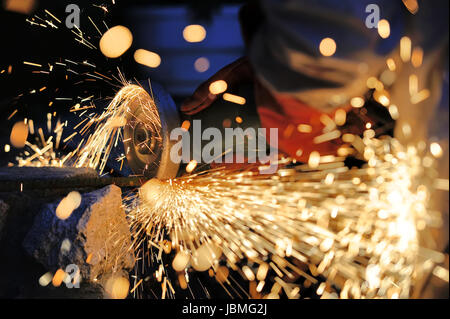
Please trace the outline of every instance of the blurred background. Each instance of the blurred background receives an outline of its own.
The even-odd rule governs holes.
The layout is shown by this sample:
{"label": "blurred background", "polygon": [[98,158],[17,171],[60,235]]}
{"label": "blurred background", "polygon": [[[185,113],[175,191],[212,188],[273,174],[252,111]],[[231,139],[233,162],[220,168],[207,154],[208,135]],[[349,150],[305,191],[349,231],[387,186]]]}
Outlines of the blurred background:
{"label": "blurred background", "polygon": [[[67,4],[76,3],[81,9],[81,30],[88,36],[94,37],[98,35],[89,17],[93,20],[103,33],[106,28],[102,21],[111,27],[117,24],[122,24],[130,29],[134,37],[133,45],[123,57],[114,62],[123,64],[125,73],[150,76],[165,86],[172,95],[185,96],[190,95],[197,85],[212,75],[225,65],[243,55],[243,46],[237,12],[244,1],[201,1],[197,0],[185,1],[122,1],[118,0],[116,4],[91,1],[4,0],[1,12],[1,22],[2,30],[9,30],[5,34],[1,65],[18,65],[15,69],[15,75],[7,81],[2,78],[2,88],[15,87],[17,79],[21,77],[21,86],[33,84],[33,79],[23,78],[21,63],[26,60],[43,61],[62,57],[85,58],[96,59],[99,52],[86,53],[84,47],[73,40],[68,29],[63,32],[52,32],[51,27],[43,28],[26,22],[26,12],[41,14],[46,9],[61,19],[69,14],[64,12]],[[152,69],[139,69],[132,57],[132,53],[139,48],[150,50],[164,57],[159,67]],[[207,33],[201,42],[190,43],[183,36],[183,29],[190,24],[202,25]],[[9,5],[14,2],[35,4],[31,8]],[[94,40],[93,45],[99,45]],[[2,96],[6,90],[2,90]]]}

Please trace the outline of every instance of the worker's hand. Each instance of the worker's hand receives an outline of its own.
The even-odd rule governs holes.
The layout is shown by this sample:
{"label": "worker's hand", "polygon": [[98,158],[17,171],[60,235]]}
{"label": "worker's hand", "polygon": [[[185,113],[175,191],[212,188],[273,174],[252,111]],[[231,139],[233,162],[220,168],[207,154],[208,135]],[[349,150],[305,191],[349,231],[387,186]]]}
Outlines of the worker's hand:
{"label": "worker's hand", "polygon": [[[220,70],[215,75],[199,86],[192,96],[182,104],[181,111],[187,115],[194,115],[211,106],[218,96],[209,92],[210,83],[223,79],[227,84],[227,91],[234,91],[241,85],[248,83],[253,83],[256,107],[262,127],[269,129],[278,128],[278,140],[276,144],[279,152],[303,162],[307,162],[312,151],[317,151],[321,156],[328,155],[336,155],[338,150],[344,143],[339,137],[322,143],[317,143],[315,138],[324,134],[323,130],[325,126],[323,116],[333,122],[335,112],[325,113],[289,95],[272,92],[263,85],[254,74],[247,58],[243,57]],[[347,120],[345,125],[338,129],[343,133],[349,133],[361,135],[365,128],[365,123],[371,118],[362,119],[352,110],[351,105],[340,107],[347,112]],[[267,135],[268,143],[273,144]],[[306,128],[302,132],[302,126]]]}
{"label": "worker's hand", "polygon": [[243,57],[230,64],[223,68],[197,88],[193,95],[184,101],[181,107],[182,112],[187,115],[193,115],[203,110],[208,107],[217,99],[218,95],[210,93],[209,88],[210,84],[221,79],[227,83],[227,90],[229,91],[243,83],[253,82],[253,73],[247,58]]}
{"label": "worker's hand", "polygon": [[[252,83],[254,87],[254,91],[256,107],[263,128],[278,128],[278,138],[277,145],[280,152],[302,161],[307,161],[311,151],[319,151],[321,155],[325,155],[334,154],[339,146],[342,144],[335,140],[329,143],[315,144],[313,141],[314,137],[320,135],[324,126],[320,121],[320,117],[323,113],[292,97],[276,94],[270,91],[255,77],[250,64],[247,58],[243,57],[223,68],[205,82],[200,85],[191,97],[190,97],[181,105],[181,111],[186,115],[194,115],[211,106],[219,95],[212,94],[209,90],[210,84],[221,79],[227,83],[227,91],[233,91],[241,85],[248,83]],[[307,133],[298,132],[297,128],[299,124],[306,124],[311,127],[311,131]],[[267,136],[269,144],[276,145],[269,140],[269,136]]]}

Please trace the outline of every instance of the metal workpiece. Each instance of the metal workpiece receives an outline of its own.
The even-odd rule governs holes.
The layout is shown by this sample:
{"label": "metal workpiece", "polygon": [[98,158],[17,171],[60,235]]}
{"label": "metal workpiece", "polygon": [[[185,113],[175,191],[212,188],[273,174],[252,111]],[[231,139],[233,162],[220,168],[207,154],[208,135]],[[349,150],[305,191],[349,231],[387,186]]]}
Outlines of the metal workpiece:
{"label": "metal workpiece", "polygon": [[100,177],[95,170],[86,168],[54,167],[43,167],[39,168],[29,167],[9,167],[7,168],[0,168],[0,192],[30,192],[37,193],[45,191],[48,193],[50,191],[54,193],[59,192],[63,193],[72,190],[88,190],[95,189],[110,185],[115,185],[119,187],[129,188],[138,187],[147,180],[141,176],[117,177]]}

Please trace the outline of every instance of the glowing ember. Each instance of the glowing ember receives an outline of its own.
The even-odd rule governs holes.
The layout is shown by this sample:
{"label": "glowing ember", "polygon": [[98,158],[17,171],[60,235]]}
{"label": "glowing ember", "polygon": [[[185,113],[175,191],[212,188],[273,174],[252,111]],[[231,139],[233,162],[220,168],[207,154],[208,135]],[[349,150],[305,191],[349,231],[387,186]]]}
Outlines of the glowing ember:
{"label": "glowing ember", "polygon": [[188,265],[190,259],[190,255],[181,251],[179,252],[178,252],[173,260],[172,265],[173,269],[176,271],[183,271]]}
{"label": "glowing ember", "polygon": [[297,126],[297,130],[301,133],[311,133],[312,131],[312,126],[307,124],[300,124]]}
{"label": "glowing ember", "polygon": [[124,299],[128,296],[130,284],[128,279],[124,277],[116,276],[112,275],[107,281],[105,285],[105,290],[110,298],[115,299]]}
{"label": "glowing ember", "polygon": [[12,129],[10,137],[10,141],[13,146],[17,148],[22,148],[24,147],[28,137],[28,126],[22,121],[15,123]]}
{"label": "glowing ember", "polygon": [[341,126],[343,126],[345,124],[346,120],[346,111],[342,109],[338,109],[335,113],[335,121],[336,125]]}
{"label": "glowing ember", "polygon": [[188,131],[191,125],[190,121],[186,120],[182,122],[181,128],[184,129],[186,131]]}
{"label": "glowing ember", "polygon": [[[333,295],[341,298],[380,297],[407,297],[410,292],[410,275],[418,258],[417,232],[414,225],[429,212],[421,208],[426,206],[426,196],[420,195],[423,187],[411,188],[412,179],[419,178],[428,185],[429,174],[417,176],[418,150],[410,147],[406,150],[396,139],[376,140],[372,138],[363,140],[364,146],[363,152],[370,165],[357,170],[348,170],[338,158],[327,158],[316,152],[311,153],[309,167],[316,170],[308,173],[304,165],[288,168],[289,161],[282,162],[277,173],[269,179],[252,172],[220,170],[212,170],[204,174],[192,175],[165,182],[167,190],[158,194],[158,203],[150,206],[145,204],[130,207],[130,215],[133,221],[132,227],[137,233],[144,228],[154,246],[160,246],[159,239],[164,232],[171,238],[172,244],[178,251],[172,265],[179,272],[189,267],[187,255],[191,256],[191,267],[198,271],[206,271],[212,267],[216,272],[216,280],[224,282],[224,269],[217,263],[222,259],[226,260],[227,266],[233,269],[241,268],[243,276],[248,280],[264,281],[259,287],[267,286],[275,272],[276,280],[268,297],[278,299],[281,287],[291,297],[291,289],[284,280],[284,276],[303,276],[312,282],[317,282],[316,276],[324,276],[340,288]],[[312,273],[312,277],[291,263],[287,256],[307,265]],[[333,292],[321,284],[317,292],[324,298],[330,297]],[[260,260],[256,269],[240,262],[245,258]],[[352,134],[344,134],[343,138],[351,144],[362,141]],[[368,261],[363,274],[357,270],[361,267],[357,260],[362,256]],[[383,142],[387,147],[375,147]],[[180,284],[184,286],[184,279],[179,278]],[[382,150],[393,150],[387,154]],[[395,293],[386,294],[388,290]]]}
{"label": "glowing ember", "polygon": [[133,41],[133,37],[131,32],[128,28],[119,25],[111,28],[103,34],[99,44],[101,52],[108,58],[116,58],[122,55],[130,48]]}
{"label": "glowing ember", "polygon": [[380,37],[384,39],[389,37],[390,33],[390,25],[388,21],[384,19],[383,19],[378,22],[378,32],[380,36]]}
{"label": "glowing ember", "polygon": [[59,287],[62,283],[66,275],[66,274],[63,269],[58,269],[54,275],[52,281],[52,283],[54,287]]}
{"label": "glowing ember", "polygon": [[33,9],[34,9],[35,5],[35,0],[7,0],[5,1],[4,2],[4,8],[9,11],[12,11],[24,14],[30,14]]}
{"label": "glowing ember", "polygon": [[158,203],[160,197],[167,191],[168,187],[165,183],[162,182],[155,178],[148,181],[143,185],[140,187],[139,191],[141,198],[147,202],[150,205]]}
{"label": "glowing ember", "polygon": [[134,58],[136,62],[151,68],[157,68],[161,63],[161,58],[157,53],[142,49],[137,49],[134,55]]}
{"label": "glowing ember", "polygon": [[64,220],[70,217],[73,211],[79,207],[81,203],[81,196],[79,192],[74,191],[69,193],[66,197],[61,200],[56,209],[56,215],[59,219]]}
{"label": "glowing ember", "polygon": [[322,39],[319,46],[319,50],[322,55],[328,57],[334,55],[337,47],[335,41],[331,38],[326,38]]}
{"label": "glowing ember", "polygon": [[363,107],[364,105],[364,99],[360,97],[355,97],[353,98],[352,98],[350,103],[352,107],[359,108]]}
{"label": "glowing ember", "polygon": [[48,272],[47,272],[39,278],[39,281],[38,281],[40,285],[45,287],[45,286],[49,285],[52,281],[53,277],[52,273]]}
{"label": "glowing ember", "polygon": [[417,12],[419,9],[418,1],[416,0],[402,0],[405,6],[408,10],[409,11],[413,14],[417,13]]}
{"label": "glowing ember", "polygon": [[242,97],[228,93],[226,93],[223,95],[223,99],[230,102],[241,105],[244,105],[246,103],[246,99]]}
{"label": "glowing ember", "polygon": [[430,150],[433,156],[437,158],[441,157],[443,155],[443,151],[441,147],[438,143],[434,142],[430,144]]}
{"label": "glowing ember", "polygon": [[419,68],[422,64],[423,60],[423,52],[422,48],[418,47],[415,47],[413,50],[411,58],[411,62],[412,64],[415,68]]}
{"label": "glowing ember", "polygon": [[316,151],[315,151],[311,152],[308,162],[308,165],[312,168],[317,168],[319,166],[320,160],[320,154]]}
{"label": "glowing ember", "polygon": [[197,165],[198,164],[196,160],[191,160],[187,166],[186,167],[186,172],[189,173],[193,172]]}
{"label": "glowing ember", "polygon": [[223,80],[219,80],[210,84],[209,89],[210,93],[216,95],[220,94],[226,91],[227,89],[227,83]]}
{"label": "glowing ember", "polygon": [[400,41],[400,56],[403,62],[407,62],[410,60],[411,56],[411,40],[410,38],[405,36],[406,37],[402,37]]}
{"label": "glowing ember", "polygon": [[183,33],[183,37],[187,42],[191,42],[193,43],[198,42],[202,42],[206,37],[206,31],[204,27],[200,25],[189,25],[184,28]]}
{"label": "glowing ember", "polygon": [[191,263],[193,268],[198,271],[205,271],[212,267],[217,260],[218,260],[222,253],[222,249],[214,244],[210,243],[205,243],[194,251],[191,258]]}

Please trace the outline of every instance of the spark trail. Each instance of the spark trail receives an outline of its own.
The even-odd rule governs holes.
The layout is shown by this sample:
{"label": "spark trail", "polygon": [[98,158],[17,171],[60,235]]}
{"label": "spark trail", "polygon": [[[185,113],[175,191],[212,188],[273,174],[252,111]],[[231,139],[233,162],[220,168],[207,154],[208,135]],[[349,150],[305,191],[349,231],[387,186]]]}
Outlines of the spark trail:
{"label": "spark trail", "polygon": [[308,165],[293,165],[291,160],[285,159],[277,173],[271,176],[260,175],[257,171],[230,171],[225,168],[213,170],[168,181],[151,180],[141,187],[137,198],[139,205],[132,205],[129,215],[135,235],[147,234],[152,246],[163,251],[168,239],[177,252],[172,266],[179,271],[189,267],[202,272],[212,268],[216,275],[222,261],[249,281],[256,281],[259,287],[273,285],[264,295],[270,298],[278,298],[282,289],[288,298],[298,298],[302,293],[302,287],[292,284],[294,278],[303,277],[311,283],[322,282],[316,293],[327,298],[408,298],[414,285],[413,279],[424,260],[440,263],[444,256],[438,252],[431,253],[419,245],[419,232],[434,221],[439,227],[440,213],[426,210],[434,174],[434,166],[424,167],[422,161],[431,158],[429,152],[412,147],[405,148],[393,138],[363,138],[366,160],[371,163],[360,169],[348,169],[339,158],[312,170]]}

